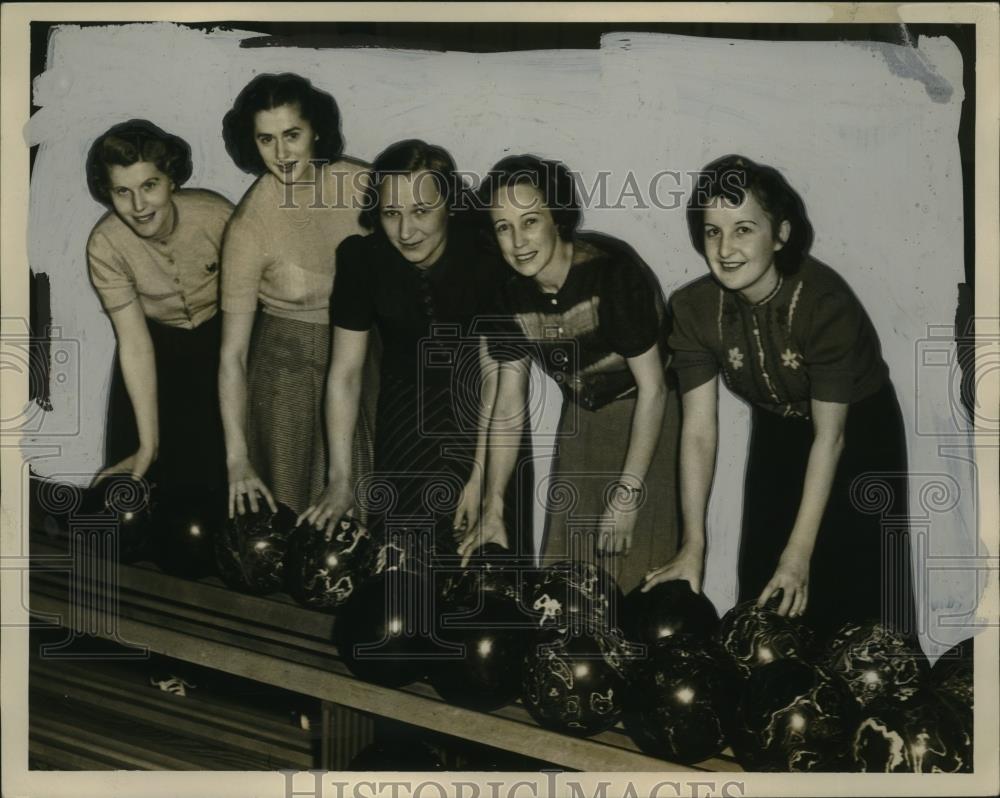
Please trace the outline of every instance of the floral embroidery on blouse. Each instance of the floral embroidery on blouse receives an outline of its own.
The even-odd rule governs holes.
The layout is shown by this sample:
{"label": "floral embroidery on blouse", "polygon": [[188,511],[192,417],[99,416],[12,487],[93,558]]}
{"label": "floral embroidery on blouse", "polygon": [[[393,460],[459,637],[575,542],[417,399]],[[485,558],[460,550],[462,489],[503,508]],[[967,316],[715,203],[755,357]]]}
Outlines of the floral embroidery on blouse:
{"label": "floral embroidery on blouse", "polygon": [[801,365],[800,360],[801,356],[797,353],[788,348],[781,354],[783,367],[784,366],[793,370],[797,370]]}
{"label": "floral embroidery on blouse", "polygon": [[744,355],[740,352],[739,347],[734,347],[729,349],[728,354],[729,361],[735,371],[742,368]]}

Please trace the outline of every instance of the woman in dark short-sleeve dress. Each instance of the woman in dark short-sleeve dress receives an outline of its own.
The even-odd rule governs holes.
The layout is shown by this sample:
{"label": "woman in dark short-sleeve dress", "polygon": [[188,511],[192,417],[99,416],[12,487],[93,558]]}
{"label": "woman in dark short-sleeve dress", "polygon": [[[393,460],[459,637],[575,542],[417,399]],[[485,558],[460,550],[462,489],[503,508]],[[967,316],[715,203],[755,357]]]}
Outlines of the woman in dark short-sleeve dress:
{"label": "woman in dark short-sleeve dress", "polygon": [[752,406],[753,422],[744,494],[744,516],[739,558],[739,599],[764,602],[781,589],[780,613],[800,616],[824,634],[845,621],[880,619],[908,634],[915,626],[907,531],[893,524],[883,530],[880,514],[866,511],[874,479],[887,485],[894,502],[887,513],[901,519],[906,509],[906,446],[902,418],[875,329],[860,302],[837,272],[807,255],[813,233],[800,198],[777,171],[738,156],[727,156],[705,167],[687,211],[693,246],[705,257],[711,273],[677,291],[671,299],[673,326],[670,342],[684,403],[681,457],[683,544],[676,558],[650,575],[650,584],[669,578],[686,578],[700,589],[704,552],[704,520],[716,454],[718,377]]}
{"label": "woman in dark short-sleeve dress", "polygon": [[491,171],[479,197],[509,273],[502,295],[504,308],[515,320],[510,341],[494,340],[491,351],[502,364],[497,404],[498,411],[488,459],[489,472],[482,538],[504,543],[505,531],[490,502],[503,486],[511,467],[502,447],[492,446],[507,428],[516,430],[523,421],[512,411],[523,404],[530,360],[537,362],[560,386],[564,399],[557,437],[557,452],[547,491],[548,510],[542,551],[544,562],[600,557],[625,592],[636,586],[649,568],[674,554],[678,524],[675,459],[679,419],[676,393],[667,385],[664,301],[655,275],[627,245],[607,236],[577,231],[581,215],[572,178],[565,165],[527,155],[503,159]]}
{"label": "woman in dark short-sleeve dress", "polygon": [[[376,528],[430,526],[438,531],[437,550],[454,553],[453,529],[474,529],[478,522],[486,452],[486,427],[496,389],[495,366],[487,356],[484,336],[502,275],[494,261],[478,252],[476,234],[465,219],[464,190],[451,157],[444,149],[415,139],[392,144],[374,160],[369,208],[361,218],[372,234],[347,238],[337,251],[338,269],[332,300],[334,354],[328,382],[327,422],[332,456],[329,485],[322,499],[303,516],[322,526],[333,522],[351,507],[366,504]],[[353,495],[349,443],[357,416],[362,365],[371,331],[377,329],[382,342],[373,478]],[[522,532],[517,553],[531,557],[531,486],[530,441],[521,449],[523,494],[519,503],[512,483],[506,505],[507,520]]]}
{"label": "woman in dark short-sleeve dress", "polygon": [[147,474],[166,489],[224,486],[224,450],[217,387],[220,322],[218,300],[220,252],[224,229],[234,206],[225,198],[208,190],[179,188],[193,172],[189,145],[142,119],[114,126],[94,142],[87,160],[88,185],[94,198],[110,208],[91,233],[87,246],[90,280],[115,329],[117,350],[110,391],[103,475],[125,472],[140,478]]}
{"label": "woman in dark short-sleeve dress", "polygon": [[[242,90],[222,123],[227,147],[238,167],[258,176],[237,206],[225,237],[221,291],[223,323],[220,383],[228,472],[230,514],[258,508],[258,498],[280,501],[299,513],[318,497],[325,483],[328,459],[322,425],[323,392],[330,354],[329,299],[336,269],[336,250],[342,239],[361,231],[357,221],[367,168],[342,156],[339,113],[333,98],[296,74],[260,75]],[[371,462],[370,406],[364,403],[354,448],[356,474],[366,474]]]}

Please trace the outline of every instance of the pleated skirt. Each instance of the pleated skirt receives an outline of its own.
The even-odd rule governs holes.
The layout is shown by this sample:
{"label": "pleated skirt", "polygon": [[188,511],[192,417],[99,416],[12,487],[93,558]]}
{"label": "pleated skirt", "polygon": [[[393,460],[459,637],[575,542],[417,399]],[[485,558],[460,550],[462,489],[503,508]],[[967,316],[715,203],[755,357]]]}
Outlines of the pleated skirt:
{"label": "pleated skirt", "polygon": [[[915,634],[915,611],[907,519],[907,462],[905,434],[900,408],[891,382],[878,393],[849,407],[845,431],[845,442],[811,560],[808,604],[803,620],[823,636],[849,621],[879,619],[905,634]],[[744,496],[744,515],[739,557],[739,600],[755,599],[772,577],[798,512],[813,435],[812,421],[783,417],[755,408]]]}
{"label": "pleated skirt", "polygon": [[635,523],[631,551],[626,555],[602,555],[596,552],[597,535],[602,531],[600,521],[616,483],[621,477],[627,453],[635,404],[635,398],[620,399],[596,411],[588,411],[565,401],[558,430],[557,453],[547,485],[542,486],[542,496],[548,509],[542,551],[542,565],[568,559],[595,561],[607,570],[626,593],[638,585],[648,571],[665,563],[676,553],[679,541],[678,464],[680,421],[680,398],[672,385],[668,385],[667,403],[654,454],[645,478],[645,495]]}
{"label": "pleated skirt", "polygon": [[[323,401],[331,347],[330,326],[280,317],[261,312],[257,317],[251,342],[248,367],[247,443],[250,461],[275,498],[299,514],[316,501],[326,485],[329,459],[324,421]],[[373,456],[371,408],[366,386],[363,390],[352,452],[353,475],[356,482],[365,478],[371,470]]]}

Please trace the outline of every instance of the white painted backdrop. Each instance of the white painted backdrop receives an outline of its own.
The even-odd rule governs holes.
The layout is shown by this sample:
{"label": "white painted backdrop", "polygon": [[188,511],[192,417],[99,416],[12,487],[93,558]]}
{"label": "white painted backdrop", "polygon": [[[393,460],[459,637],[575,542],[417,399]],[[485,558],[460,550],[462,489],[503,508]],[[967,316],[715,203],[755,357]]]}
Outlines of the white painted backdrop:
{"label": "white painted backdrop", "polygon": [[[240,89],[258,73],[294,71],[336,96],[341,111],[347,154],[368,160],[396,139],[418,137],[447,147],[463,170],[483,171],[505,154],[527,152],[563,160],[590,185],[599,171],[609,171],[608,196],[616,200],[631,170],[643,195],[656,172],[694,170],[721,154],[738,152],[781,169],[805,199],[816,233],[814,254],[842,272],[866,305],[880,335],[910,433],[911,513],[927,517],[917,525],[917,570],[930,578],[919,586],[928,625],[922,642],[931,656],[969,633],[956,627],[975,604],[975,580],[969,572],[943,572],[933,566],[946,555],[975,553],[975,495],[967,444],[953,418],[952,344],[940,339],[925,345],[929,325],[951,325],[963,271],[961,177],[957,133],[962,94],[962,56],[947,38],[920,38],[917,48],[873,43],[740,41],[655,34],[614,33],[604,36],[600,49],[478,54],[365,49],[239,48],[241,39],[259,35],[224,30],[205,33],[167,23],[114,27],[59,27],[50,38],[48,67],[32,88],[38,111],[25,130],[26,143],[40,146],[30,186],[29,266],[52,277],[52,317],[64,340],[79,341],[78,375],[52,385],[54,409],[25,446],[57,443],[62,454],[35,464],[42,474],[81,480],[99,467],[114,334],[87,280],[84,243],[103,210],[85,190],[84,159],[92,140],[111,125],[132,117],[147,118],[190,142],[195,164],[190,185],[211,188],[237,201],[252,180],[233,166],[221,139],[221,119]],[[705,589],[721,611],[732,605],[748,419],[744,405],[723,392],[719,466],[710,511],[710,537]],[[625,196],[622,208],[587,208],[583,225],[625,239],[652,265],[667,293],[703,273],[705,267],[688,242],[683,211],[636,207],[635,196]],[[546,412],[534,421],[539,443],[555,423],[559,395],[537,374],[535,387],[547,386]],[[955,445],[949,457],[937,451],[944,441]],[[678,186],[663,178],[660,197]],[[76,435],[55,437],[64,429],[79,429]]]}

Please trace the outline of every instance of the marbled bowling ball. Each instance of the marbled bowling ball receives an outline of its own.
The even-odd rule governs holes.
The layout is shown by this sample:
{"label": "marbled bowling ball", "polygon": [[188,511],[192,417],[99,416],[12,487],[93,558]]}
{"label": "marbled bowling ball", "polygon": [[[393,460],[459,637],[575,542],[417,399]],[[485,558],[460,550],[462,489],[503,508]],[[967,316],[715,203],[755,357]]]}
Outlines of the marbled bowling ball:
{"label": "marbled bowling ball", "polygon": [[825,668],[792,659],[783,659],[755,668],[744,685],[739,712],[739,732],[733,734],[732,743],[738,758],[747,769],[787,772],[828,772],[850,769],[846,757],[848,738],[856,719],[856,706],[844,686]]}
{"label": "marbled bowling ball", "polygon": [[530,713],[539,724],[549,729],[577,736],[590,736],[612,727],[619,719],[624,709],[630,671],[623,638],[597,630],[575,634],[566,629],[542,629],[530,644],[523,665],[523,700]]}
{"label": "marbled bowling ball", "polygon": [[500,594],[483,594],[474,612],[470,612],[461,604],[444,603],[439,616],[438,639],[458,649],[447,652],[431,666],[430,680],[436,691],[449,703],[482,711],[491,711],[512,702],[521,692],[521,662],[533,637],[533,630],[525,626],[525,620],[517,603]]}
{"label": "marbled bowling ball", "polygon": [[364,581],[339,610],[334,628],[334,641],[341,659],[352,673],[362,679],[390,687],[404,686],[424,677],[436,654],[431,633],[434,627],[433,610],[434,601],[428,581],[424,577],[406,570],[388,569]]}
{"label": "marbled bowling ball", "polygon": [[[151,553],[151,542],[155,540],[153,515],[158,503],[158,491],[150,483],[135,480],[128,476],[116,476],[107,478],[84,492],[79,507],[70,517],[70,527],[87,516],[87,525],[93,524],[94,517],[100,518],[107,529],[113,531],[113,544],[117,549],[118,561],[124,563],[136,562]],[[109,558],[115,557],[109,549],[106,553]]]}
{"label": "marbled bowling ball", "polygon": [[629,593],[625,600],[622,618],[623,628],[635,642],[651,645],[661,639],[681,635],[694,635],[708,640],[716,634],[719,624],[719,617],[711,601],[703,594],[694,592],[686,580],[663,581],[643,593],[640,586]]}
{"label": "marbled bowling ball", "polygon": [[938,659],[931,670],[931,680],[938,693],[954,703],[956,707],[971,720],[974,709],[974,685],[973,638],[969,638],[951,648]]}
{"label": "marbled bowling ball", "polygon": [[432,567],[437,559],[432,529],[420,527],[399,527],[383,532],[375,536],[375,550],[371,567],[372,573],[377,574],[387,571],[403,570],[426,578],[432,573]]}
{"label": "marbled bowling ball", "polygon": [[927,682],[929,666],[923,654],[902,635],[877,621],[859,623],[847,623],[835,633],[827,645],[824,660],[829,669],[845,682],[858,703],[863,707],[879,699],[903,702],[913,697]]}
{"label": "marbled bowling ball", "polygon": [[286,559],[287,582],[289,593],[302,605],[313,609],[332,610],[342,606],[370,572],[374,551],[374,544],[370,532],[355,519],[346,517],[336,523],[330,531],[304,523],[293,531]]}
{"label": "marbled bowling ball", "polygon": [[904,704],[881,700],[870,702],[864,709],[850,741],[850,749],[855,769],[862,772],[877,773],[949,773],[972,772],[972,740],[967,728],[952,704],[930,691],[918,693]]}
{"label": "marbled bowling ball", "polygon": [[675,635],[648,646],[645,659],[635,667],[635,677],[628,694],[626,727],[638,745],[646,752],[675,763],[692,764],[717,754],[724,748],[735,721],[734,717],[739,694],[739,677],[713,643],[694,636]]}
{"label": "marbled bowling ball", "polygon": [[523,575],[511,561],[510,552],[497,544],[489,543],[475,550],[464,569],[449,568],[441,582],[441,596],[447,602],[476,607],[487,594],[496,594],[515,602],[520,602],[520,583]]}
{"label": "marbled bowling ball", "polygon": [[225,583],[231,587],[248,593],[262,595],[285,590],[285,559],[290,538],[295,525],[296,517],[293,510],[279,502],[277,512],[272,512],[266,502],[260,502],[258,511],[235,515],[225,522],[217,539],[215,550],[218,572]]}
{"label": "marbled bowling ball", "polygon": [[811,643],[811,632],[800,623],[776,612],[774,599],[763,607],[757,608],[755,600],[749,600],[736,605],[723,615],[716,638],[744,678],[749,676],[755,668],[782,659],[808,660]]}
{"label": "marbled bowling ball", "polygon": [[199,578],[213,574],[215,570],[215,546],[226,519],[226,496],[220,491],[192,489],[162,490],[155,516],[156,536],[154,558],[163,570],[172,574],[189,578]]}
{"label": "marbled bowling ball", "polygon": [[536,572],[526,592],[527,610],[535,617],[538,627],[562,629],[572,626],[575,630],[594,628],[609,630],[616,629],[625,597],[613,578],[607,571],[593,563],[577,561],[561,561]]}

